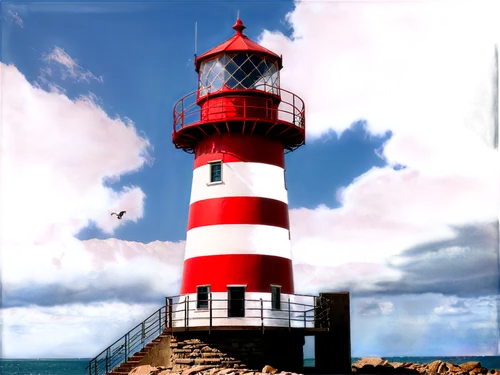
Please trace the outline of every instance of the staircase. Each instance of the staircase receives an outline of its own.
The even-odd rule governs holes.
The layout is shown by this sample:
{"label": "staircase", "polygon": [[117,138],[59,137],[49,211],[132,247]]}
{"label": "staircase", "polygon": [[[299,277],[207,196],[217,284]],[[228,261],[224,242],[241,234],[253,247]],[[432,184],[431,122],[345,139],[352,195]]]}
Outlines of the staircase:
{"label": "staircase", "polygon": [[124,375],[129,373],[132,368],[136,367],[141,360],[163,339],[168,336],[167,327],[166,323],[168,318],[167,314],[170,306],[167,304],[152,314],[116,341],[94,358],[90,360],[85,372],[88,375]]}
{"label": "staircase", "polygon": [[106,375],[128,375],[131,370],[136,367],[140,365],[141,361],[149,354],[152,349],[162,341],[162,339],[167,338],[169,335],[164,332],[149,343],[144,346],[144,348],[137,352],[132,356],[127,359],[127,361],[122,363],[117,367]]}

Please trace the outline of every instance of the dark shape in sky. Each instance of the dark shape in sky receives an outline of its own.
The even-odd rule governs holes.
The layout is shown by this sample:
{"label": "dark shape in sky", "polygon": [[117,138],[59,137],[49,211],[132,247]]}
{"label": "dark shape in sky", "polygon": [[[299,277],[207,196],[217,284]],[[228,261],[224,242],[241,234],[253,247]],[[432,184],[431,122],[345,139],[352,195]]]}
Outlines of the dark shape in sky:
{"label": "dark shape in sky", "polygon": [[21,285],[15,288],[5,288],[3,298],[3,308],[30,306],[34,305],[47,307],[77,303],[87,304],[97,302],[120,302],[132,304],[133,303],[157,303],[162,301],[166,294],[173,295],[179,289],[180,280],[175,280],[165,285],[165,290],[160,292],[156,289],[150,280],[142,279],[136,279],[125,282],[110,274],[104,274],[94,279],[77,279],[72,284],[54,283],[42,285]]}
{"label": "dark shape in sky", "polygon": [[123,215],[127,212],[125,211],[120,211],[118,214],[114,212],[111,213],[111,215],[116,215],[117,217],[117,219],[122,219]]}
{"label": "dark shape in sky", "polygon": [[451,232],[448,236],[429,239],[409,244],[397,255],[402,261],[395,263],[391,257],[381,258],[385,265],[400,273],[400,276],[382,277],[370,280],[352,281],[345,283],[324,286],[318,289],[302,292],[309,293],[321,291],[343,290],[350,291],[355,297],[370,297],[388,295],[417,294],[432,293],[461,297],[475,297],[495,295],[500,292],[499,255],[500,232],[498,218],[489,220],[473,221],[448,224]]}

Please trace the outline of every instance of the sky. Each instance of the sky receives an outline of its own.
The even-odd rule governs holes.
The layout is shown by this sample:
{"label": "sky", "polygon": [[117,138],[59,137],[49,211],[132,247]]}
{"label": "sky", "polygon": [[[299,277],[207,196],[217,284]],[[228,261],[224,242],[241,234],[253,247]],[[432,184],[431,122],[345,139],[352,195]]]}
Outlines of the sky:
{"label": "sky", "polygon": [[[280,85],[305,99],[307,144],[286,156],[295,293],[350,291],[352,356],[499,355],[499,221],[498,81],[494,46],[500,42],[499,1],[302,1],[211,2],[1,2],[0,102],[1,106],[0,234],[2,295],[1,316],[1,356],[9,358],[93,357],[165,303],[164,297],[179,294],[194,157],[174,147],[171,141],[173,109],[175,102],[197,88],[193,63],[195,21],[198,25],[198,55],[231,37],[238,11],[250,38],[284,57]],[[109,212],[126,209],[124,220],[116,220]]]}

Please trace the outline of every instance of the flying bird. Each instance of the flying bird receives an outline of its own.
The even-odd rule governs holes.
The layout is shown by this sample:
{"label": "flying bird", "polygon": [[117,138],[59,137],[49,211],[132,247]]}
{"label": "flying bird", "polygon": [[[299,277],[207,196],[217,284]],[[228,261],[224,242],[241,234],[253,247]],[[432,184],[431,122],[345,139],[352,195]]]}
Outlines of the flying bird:
{"label": "flying bird", "polygon": [[111,215],[116,215],[118,219],[122,219],[123,215],[127,212],[125,211],[121,211],[118,213],[112,212]]}

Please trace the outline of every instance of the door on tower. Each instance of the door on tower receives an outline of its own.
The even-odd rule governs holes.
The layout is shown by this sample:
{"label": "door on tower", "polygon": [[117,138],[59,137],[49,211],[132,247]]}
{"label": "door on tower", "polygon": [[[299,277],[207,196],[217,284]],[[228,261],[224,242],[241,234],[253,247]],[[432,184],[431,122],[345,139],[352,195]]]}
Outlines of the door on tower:
{"label": "door on tower", "polygon": [[245,286],[228,286],[228,317],[245,317]]}

